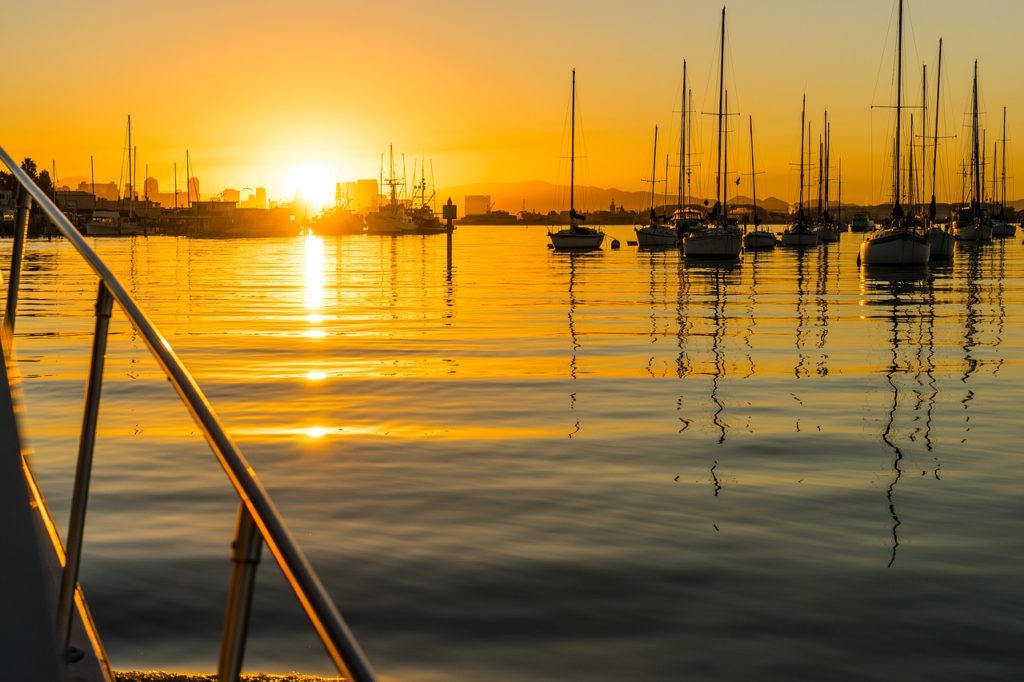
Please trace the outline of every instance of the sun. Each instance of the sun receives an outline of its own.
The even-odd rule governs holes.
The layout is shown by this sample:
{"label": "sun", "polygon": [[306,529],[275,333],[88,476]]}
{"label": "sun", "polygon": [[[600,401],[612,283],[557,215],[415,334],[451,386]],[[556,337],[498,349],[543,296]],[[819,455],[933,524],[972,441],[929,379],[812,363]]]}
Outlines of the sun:
{"label": "sun", "polygon": [[324,164],[310,163],[301,163],[290,166],[285,173],[285,182],[289,190],[296,198],[308,202],[312,208],[319,210],[333,203],[335,196],[335,174],[331,168]]}

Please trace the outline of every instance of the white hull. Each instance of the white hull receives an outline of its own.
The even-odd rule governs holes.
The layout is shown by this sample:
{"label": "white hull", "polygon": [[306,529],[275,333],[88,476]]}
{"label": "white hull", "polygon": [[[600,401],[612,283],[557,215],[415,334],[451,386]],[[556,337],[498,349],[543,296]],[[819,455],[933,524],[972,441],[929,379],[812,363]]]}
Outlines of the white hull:
{"label": "white hull", "polygon": [[775,247],[776,243],[776,238],[773,232],[763,230],[758,230],[744,234],[744,248],[751,250],[758,249],[771,249]]}
{"label": "white hull", "polygon": [[928,234],[928,240],[930,248],[930,260],[946,260],[952,257],[955,241],[952,233],[946,229],[938,227],[932,227]]}
{"label": "white hull", "polygon": [[604,233],[590,228],[579,228],[575,230],[568,228],[555,232],[547,233],[555,250],[572,250],[595,249],[600,248],[604,238]]}
{"label": "white hull", "polygon": [[739,257],[742,246],[742,235],[737,231],[719,228],[714,228],[687,236],[683,242],[683,249],[685,256],[700,258],[734,259]]}
{"label": "white hull", "polygon": [[860,246],[859,262],[864,265],[923,265],[929,262],[931,249],[927,239],[919,234],[911,231],[898,229],[879,230],[870,234]]}
{"label": "white hull", "polygon": [[990,241],[993,235],[993,228],[990,223],[982,222],[975,220],[971,220],[964,222],[958,222],[954,224],[954,235],[957,240],[966,241]]}
{"label": "white hull", "polygon": [[780,238],[782,247],[796,247],[800,248],[813,247],[818,245],[819,241],[818,235],[813,232],[784,232]]}
{"label": "white hull", "polygon": [[679,242],[678,235],[675,229],[671,227],[659,225],[652,225],[634,229],[639,247],[662,247],[677,246]]}
{"label": "white hull", "polygon": [[831,226],[821,226],[816,229],[819,243],[826,243],[837,242],[839,239],[839,231],[837,227],[829,225]]}
{"label": "white hull", "polygon": [[1004,221],[998,221],[992,223],[992,237],[1013,237],[1016,233],[1016,224]]}

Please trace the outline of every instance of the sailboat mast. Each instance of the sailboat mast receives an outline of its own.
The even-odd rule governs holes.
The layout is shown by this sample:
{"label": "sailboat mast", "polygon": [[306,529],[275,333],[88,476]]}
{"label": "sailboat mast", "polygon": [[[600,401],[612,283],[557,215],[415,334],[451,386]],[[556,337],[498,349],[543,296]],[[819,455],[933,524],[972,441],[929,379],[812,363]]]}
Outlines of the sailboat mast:
{"label": "sailboat mast", "polygon": [[972,93],[972,189],[973,193],[972,212],[976,218],[980,216],[981,202],[981,186],[979,136],[979,119],[977,89],[977,60],[975,60]]}
{"label": "sailboat mast", "polygon": [[722,166],[723,162],[723,108],[724,86],[724,56],[725,24],[726,8],[723,7],[722,12],[720,58],[719,104],[718,111],[718,150],[716,185],[716,200],[724,209],[724,195],[723,170]]}
{"label": "sailboat mast", "polygon": [[1006,158],[1007,154],[1006,149],[1006,106],[1003,109],[1003,129],[1002,148],[1001,171],[1001,212],[1005,217],[1006,203]]}
{"label": "sailboat mast", "polygon": [[656,187],[656,174],[657,152],[657,146],[658,126],[656,125],[654,129],[654,149],[652,159],[651,196],[650,203],[650,212],[652,220],[654,216],[655,191]]}
{"label": "sailboat mast", "polygon": [[753,223],[756,231],[758,225],[757,212],[756,189],[756,175],[754,155],[754,143],[752,121],[752,115],[749,115],[749,122],[750,143],[751,151],[751,170],[752,190],[753,212]]}
{"label": "sailboat mast", "polygon": [[931,193],[929,212],[929,220],[934,222],[936,218],[936,199],[935,195],[936,181],[937,149],[940,100],[942,57],[942,40],[940,37],[939,44],[938,65],[936,79],[936,96],[935,119],[932,162]]}
{"label": "sailboat mast", "polygon": [[686,93],[687,81],[686,74],[686,62],[684,59],[683,66],[682,99],[680,126],[679,170],[678,181],[678,208],[683,210],[684,198],[684,176],[686,172],[686,114],[687,100]]}
{"label": "sailboat mast", "polygon": [[178,207],[178,196],[177,173],[177,166],[175,161],[173,165],[174,187],[174,205],[176,210]]}
{"label": "sailboat mast", "polygon": [[897,219],[902,218],[902,211],[900,207],[900,180],[901,124],[902,102],[902,70],[903,38],[903,0],[899,1],[898,25],[897,73],[896,88],[897,99],[896,112],[896,127],[894,152],[895,158],[894,171],[894,200],[893,217]]}
{"label": "sailboat mast", "polygon": [[804,95],[803,100],[801,118],[801,129],[800,138],[801,142],[800,153],[799,193],[798,208],[798,220],[802,220],[803,216],[804,182],[804,140],[805,118],[806,95]]}
{"label": "sailboat mast", "polygon": [[841,205],[841,157],[838,161],[837,182],[837,221],[842,232]]}
{"label": "sailboat mast", "polygon": [[824,216],[829,217],[829,183],[830,179],[829,175],[830,155],[830,124],[828,121],[828,114],[826,109],[825,114],[824,158],[823,162],[824,172],[824,179],[823,183],[824,189]]}
{"label": "sailboat mast", "polygon": [[191,208],[191,190],[192,186],[191,179],[191,174],[189,152],[190,151],[186,150],[186,181],[187,203],[187,207]]}
{"label": "sailboat mast", "polygon": [[575,69],[572,69],[571,98],[571,133],[570,166],[570,228],[575,230],[576,225],[574,205],[574,189],[575,139]]}
{"label": "sailboat mast", "polygon": [[922,65],[922,102],[921,125],[921,158],[918,172],[920,188],[919,203],[923,206],[927,190],[927,179],[925,170],[927,165],[927,86],[927,65]]}
{"label": "sailboat mast", "polygon": [[133,149],[131,133],[131,116],[128,114],[127,121],[128,155],[128,173],[130,186],[129,195],[129,211],[131,212],[133,208],[135,189],[135,182],[133,170]]}
{"label": "sailboat mast", "polygon": [[819,134],[819,170],[818,177],[819,181],[818,185],[817,208],[818,217],[819,221],[823,219],[823,203],[824,169],[824,144],[823,137]]}
{"label": "sailboat mast", "polygon": [[94,158],[91,154],[90,159],[90,170],[92,193],[95,199],[96,194],[95,185],[94,160]]}
{"label": "sailboat mast", "polygon": [[[727,171],[728,130],[723,120],[723,140],[722,177],[722,210],[721,214],[723,224],[725,224],[727,216],[727,194],[728,190]],[[728,93],[726,89],[725,94],[725,113],[728,114]]]}

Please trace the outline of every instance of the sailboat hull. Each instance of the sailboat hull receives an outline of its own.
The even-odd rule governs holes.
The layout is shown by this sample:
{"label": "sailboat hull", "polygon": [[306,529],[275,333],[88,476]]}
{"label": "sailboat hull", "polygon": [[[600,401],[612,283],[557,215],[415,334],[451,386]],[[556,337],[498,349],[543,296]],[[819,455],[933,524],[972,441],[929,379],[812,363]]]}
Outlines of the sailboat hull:
{"label": "sailboat hull", "polygon": [[816,229],[819,243],[828,243],[837,242],[839,239],[839,231],[837,227],[829,225],[827,226],[821,226]]}
{"label": "sailboat hull", "polygon": [[954,234],[956,240],[963,241],[990,241],[993,235],[993,228],[990,222],[975,220],[969,220],[964,222],[958,222],[954,224]]}
{"label": "sailboat hull", "polygon": [[715,228],[689,235],[683,240],[683,249],[685,257],[715,259],[735,259],[739,257],[742,246],[742,235],[737,231],[721,228]]}
{"label": "sailboat hull", "polygon": [[921,265],[929,262],[931,249],[926,237],[910,230],[898,229],[891,229],[877,231],[868,236],[860,247],[859,260],[862,265]]}
{"label": "sailboat hull", "polygon": [[930,250],[930,261],[943,260],[947,260],[952,257],[954,248],[954,241],[953,234],[946,229],[939,227],[932,227],[928,234],[928,239]]}
{"label": "sailboat hull", "polygon": [[773,249],[776,245],[776,238],[773,232],[763,230],[758,230],[744,234],[744,249],[753,250]]}
{"label": "sailboat hull", "polygon": [[589,228],[573,230],[569,228],[555,232],[548,232],[552,247],[557,250],[578,250],[599,249],[605,236],[603,232]]}
{"label": "sailboat hull", "polygon": [[785,247],[806,248],[818,246],[819,238],[816,232],[790,231],[782,234],[780,238],[781,245]]}
{"label": "sailboat hull", "polygon": [[639,248],[671,247],[678,246],[679,242],[678,234],[674,228],[661,225],[650,225],[645,227],[635,228],[635,232]]}
{"label": "sailboat hull", "polygon": [[1006,221],[995,221],[992,225],[992,237],[1013,237],[1016,233],[1016,224]]}

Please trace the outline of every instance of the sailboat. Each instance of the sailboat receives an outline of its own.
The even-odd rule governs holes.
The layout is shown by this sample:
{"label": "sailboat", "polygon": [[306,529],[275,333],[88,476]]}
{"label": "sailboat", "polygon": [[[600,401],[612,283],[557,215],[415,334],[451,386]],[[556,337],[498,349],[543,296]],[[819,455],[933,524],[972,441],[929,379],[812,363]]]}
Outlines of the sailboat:
{"label": "sailboat", "polygon": [[90,221],[84,225],[85,234],[89,236],[131,236],[144,234],[144,229],[138,222],[134,208],[136,189],[136,181],[134,175],[133,153],[131,123],[131,115],[127,117],[127,176],[126,185],[128,189],[127,196],[127,206],[122,208],[123,199],[119,199],[117,210],[98,209],[93,211]]}
{"label": "sailboat", "polygon": [[734,225],[730,224],[728,219],[726,195],[727,191],[727,156],[723,153],[724,117],[727,111],[722,107],[728,103],[724,98],[725,21],[726,11],[724,6],[722,12],[721,35],[718,123],[718,141],[716,191],[716,202],[709,216],[709,225],[706,229],[688,234],[683,241],[683,251],[685,256],[699,258],[730,259],[738,259],[742,246],[742,232]]}
{"label": "sailboat", "polygon": [[[688,206],[690,173],[689,158],[689,135],[690,129],[688,116],[691,97],[688,93],[687,84],[687,67],[685,59],[683,65],[682,98],[680,130],[679,171],[678,182],[677,209],[673,214],[670,220],[677,233],[677,239],[682,240],[688,233],[704,229],[704,214],[698,209]],[[687,185],[684,193],[684,180]]]}
{"label": "sailboat", "polygon": [[941,225],[935,224],[937,211],[935,194],[939,116],[942,64],[942,38],[939,42],[938,64],[936,84],[936,106],[932,161],[931,184],[932,191],[927,215],[928,239],[930,250],[930,261],[947,260],[952,257],[954,246],[954,238],[953,233],[949,225]]}
{"label": "sailboat", "polygon": [[572,69],[571,92],[571,131],[570,154],[570,196],[569,227],[554,232],[548,231],[548,235],[553,248],[557,250],[579,250],[600,248],[605,236],[603,232],[597,229],[578,225],[585,217],[575,211],[574,202],[575,137],[575,69]]}
{"label": "sailboat", "polygon": [[989,241],[992,236],[992,223],[983,208],[982,195],[981,165],[979,143],[979,122],[977,72],[977,61],[975,59],[972,92],[971,188],[971,197],[969,205],[960,210],[953,224],[953,232],[956,239],[964,241]]}
{"label": "sailboat", "polygon": [[901,163],[902,70],[903,16],[903,0],[899,4],[897,44],[896,117],[894,156],[893,208],[890,221],[887,225],[869,234],[861,244],[858,257],[858,262],[865,265],[922,265],[928,263],[930,256],[930,246],[924,233],[904,213],[900,201]]}
{"label": "sailboat", "polygon": [[652,164],[651,191],[650,218],[650,225],[634,228],[637,239],[638,247],[643,248],[669,247],[678,245],[678,235],[676,229],[659,220],[655,210],[655,195],[657,148],[657,137],[658,127],[655,125],[654,136],[654,160]]}
{"label": "sailboat", "polygon": [[1001,189],[999,211],[993,218],[992,233],[992,237],[1013,237],[1016,233],[1016,225],[1011,222],[1007,213],[1006,194],[1006,109],[1004,106],[1003,110],[1002,131],[1002,135],[1001,178]]}
{"label": "sailboat", "polygon": [[783,232],[781,236],[781,245],[785,247],[792,247],[803,248],[817,246],[818,242],[818,234],[809,223],[804,212],[804,143],[805,137],[804,132],[806,124],[806,94],[802,99],[801,130],[800,136],[801,140],[799,186],[799,196],[797,210],[794,224]]}
{"label": "sailboat", "polygon": [[756,171],[754,159],[754,147],[752,121],[751,115],[749,121],[751,152],[751,170],[753,201],[753,218],[754,230],[744,233],[743,242],[744,248],[749,250],[766,249],[773,249],[777,243],[774,233],[770,230],[760,228],[761,222],[757,213],[756,188]]}
{"label": "sailboat", "polygon": [[830,243],[839,241],[839,227],[837,223],[832,217],[829,209],[830,171],[830,125],[828,121],[828,114],[827,109],[824,114],[824,136],[819,153],[819,211],[818,222],[816,227],[819,243]]}
{"label": "sailboat", "polygon": [[417,224],[406,211],[404,206],[398,201],[397,192],[397,187],[405,182],[398,179],[395,173],[393,147],[389,145],[390,167],[390,174],[389,178],[383,178],[383,158],[381,172],[381,184],[389,187],[390,193],[390,200],[388,204],[379,206],[377,210],[369,213],[365,218],[366,230],[368,234],[394,235],[413,234],[417,229]]}

